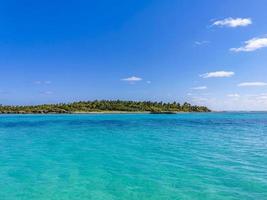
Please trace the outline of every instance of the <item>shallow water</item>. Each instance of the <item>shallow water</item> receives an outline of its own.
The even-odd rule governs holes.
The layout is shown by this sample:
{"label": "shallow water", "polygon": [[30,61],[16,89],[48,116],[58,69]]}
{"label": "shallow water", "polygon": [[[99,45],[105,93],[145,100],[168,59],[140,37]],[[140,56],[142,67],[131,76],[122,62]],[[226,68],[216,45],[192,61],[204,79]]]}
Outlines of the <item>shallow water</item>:
{"label": "shallow water", "polygon": [[0,115],[0,200],[80,200],[91,199],[98,200],[130,200],[201,199],[205,200],[216,199],[261,200],[267,199],[267,113],[186,113],[174,115],[123,114],[39,115]]}

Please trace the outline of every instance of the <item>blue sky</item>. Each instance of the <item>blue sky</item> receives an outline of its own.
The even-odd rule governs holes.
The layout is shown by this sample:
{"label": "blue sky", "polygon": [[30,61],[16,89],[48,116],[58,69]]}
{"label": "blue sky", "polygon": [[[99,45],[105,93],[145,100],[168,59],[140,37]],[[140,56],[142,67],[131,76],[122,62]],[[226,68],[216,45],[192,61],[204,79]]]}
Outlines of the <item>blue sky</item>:
{"label": "blue sky", "polygon": [[188,102],[195,104],[206,105],[215,110],[267,110],[267,34],[267,4],[265,0],[249,1],[238,0],[230,1],[208,0],[204,1],[188,0],[152,0],[74,1],[38,1],[28,0],[22,1],[11,0],[1,1],[0,14],[0,67],[1,71],[0,88],[0,104],[31,104],[65,102],[80,100],[109,99],[171,101]]}

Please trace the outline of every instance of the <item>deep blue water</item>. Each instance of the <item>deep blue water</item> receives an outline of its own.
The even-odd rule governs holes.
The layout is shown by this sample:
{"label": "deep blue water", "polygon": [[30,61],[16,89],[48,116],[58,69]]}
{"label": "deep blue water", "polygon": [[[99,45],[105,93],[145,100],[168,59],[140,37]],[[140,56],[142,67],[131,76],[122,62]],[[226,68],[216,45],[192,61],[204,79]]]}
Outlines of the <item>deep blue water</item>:
{"label": "deep blue water", "polygon": [[209,200],[213,199],[260,200],[267,199],[267,113],[185,113],[174,115],[124,114],[52,115],[0,115],[0,200],[85,200],[89,199],[98,200],[169,200],[192,199]]}

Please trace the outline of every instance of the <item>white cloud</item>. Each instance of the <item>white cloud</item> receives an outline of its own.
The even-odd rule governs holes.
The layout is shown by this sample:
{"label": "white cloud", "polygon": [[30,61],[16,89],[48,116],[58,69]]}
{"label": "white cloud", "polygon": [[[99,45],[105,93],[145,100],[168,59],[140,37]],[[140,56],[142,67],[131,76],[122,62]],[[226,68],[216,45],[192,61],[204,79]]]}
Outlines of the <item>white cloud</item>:
{"label": "white cloud", "polygon": [[242,46],[238,48],[231,48],[230,51],[239,52],[249,52],[266,47],[267,47],[267,37],[264,37],[260,38],[253,38],[244,42],[245,43],[244,46]]}
{"label": "white cloud", "polygon": [[229,110],[238,111],[267,111],[267,93],[265,92],[266,93],[252,94],[246,94],[230,93],[228,96],[226,93],[225,97],[222,96],[218,97],[212,95],[208,96],[203,96],[202,94],[198,94],[190,96],[187,96],[186,99],[188,102],[192,102],[194,104],[200,105],[204,105],[215,111],[225,111]]}
{"label": "white cloud", "polygon": [[214,71],[216,72],[211,72],[200,75],[200,77],[205,78],[215,78],[230,77],[232,76],[236,73],[229,71]]}
{"label": "white cloud", "polygon": [[267,103],[266,99],[267,101],[267,93],[260,93],[262,94],[258,94],[248,95],[246,96],[247,98],[259,101],[265,101],[265,103]]}
{"label": "white cloud", "polygon": [[143,80],[142,79],[142,78],[134,76],[130,77],[121,79],[123,81],[134,82]]}
{"label": "white cloud", "polygon": [[199,87],[194,87],[191,89],[196,90],[203,90],[207,89],[207,86],[197,86]]}
{"label": "white cloud", "polygon": [[267,86],[267,83],[263,82],[244,82],[237,85],[240,87],[246,87],[257,86],[255,87],[260,86]]}
{"label": "white cloud", "polygon": [[151,81],[146,81],[147,84],[151,84]]}
{"label": "white cloud", "polygon": [[40,95],[52,95],[54,93],[51,91],[45,91],[40,93],[42,94]]}
{"label": "white cloud", "polygon": [[225,99],[223,98],[219,99],[215,102],[208,104],[211,108],[216,108],[213,110],[223,110],[248,111],[267,111],[267,100],[266,102],[267,95],[261,94],[257,94],[255,95],[243,95],[237,98],[231,98]]}
{"label": "white cloud", "polygon": [[238,98],[240,97],[240,95],[235,93],[234,94],[230,94],[226,95],[229,97]]}
{"label": "white cloud", "polygon": [[226,18],[222,20],[220,20],[216,21],[212,24],[216,26],[227,27],[231,27],[233,28],[241,26],[247,26],[251,24],[252,24],[252,20],[249,18],[236,18],[228,17],[230,18]]}
{"label": "white cloud", "polygon": [[256,96],[257,100],[262,101],[260,100],[265,101],[265,104],[267,99],[267,94],[265,93],[262,94],[260,94]]}
{"label": "white cloud", "polygon": [[46,91],[43,93],[49,95],[52,94],[54,93],[51,91]]}
{"label": "white cloud", "polygon": [[192,97],[191,101],[192,99],[192,101],[197,103],[200,104],[204,102],[208,101],[208,99],[203,97]]}
{"label": "white cloud", "polygon": [[34,82],[34,83],[39,85],[42,84],[51,84],[52,82],[48,80],[44,81],[37,80],[37,81]]}
{"label": "white cloud", "polygon": [[209,44],[211,42],[207,41],[203,40],[204,41],[195,41],[194,44],[199,46]]}
{"label": "white cloud", "polygon": [[44,84],[51,84],[53,82],[49,81],[44,81]]}

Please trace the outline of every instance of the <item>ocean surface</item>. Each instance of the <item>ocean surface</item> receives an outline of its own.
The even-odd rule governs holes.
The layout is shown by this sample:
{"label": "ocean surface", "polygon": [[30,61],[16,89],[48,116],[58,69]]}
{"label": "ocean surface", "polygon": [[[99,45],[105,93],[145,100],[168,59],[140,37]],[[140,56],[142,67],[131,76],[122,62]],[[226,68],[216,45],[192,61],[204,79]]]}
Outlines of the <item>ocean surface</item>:
{"label": "ocean surface", "polygon": [[97,114],[63,115],[0,115],[0,200],[147,200],[263,200],[267,199],[267,113],[185,113],[174,115],[126,114]]}

